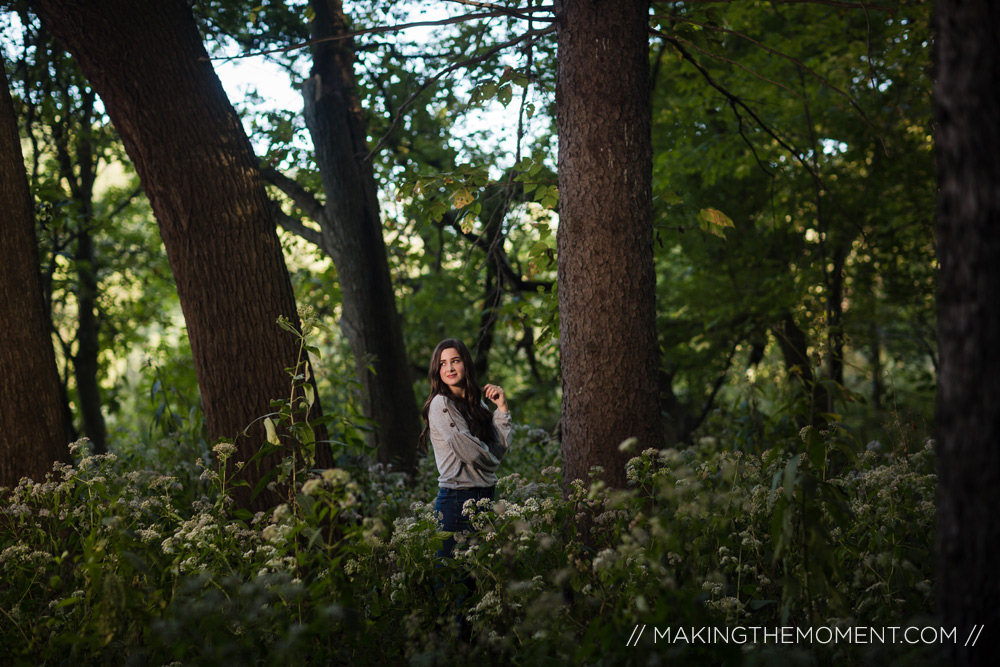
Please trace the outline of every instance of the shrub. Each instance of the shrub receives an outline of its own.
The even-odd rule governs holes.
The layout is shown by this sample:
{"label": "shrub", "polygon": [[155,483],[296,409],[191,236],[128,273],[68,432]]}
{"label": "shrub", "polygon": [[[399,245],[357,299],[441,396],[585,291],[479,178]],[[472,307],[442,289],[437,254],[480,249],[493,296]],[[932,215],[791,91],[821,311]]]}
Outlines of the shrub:
{"label": "shrub", "polygon": [[[0,519],[0,560],[5,574],[0,593],[0,637],[16,662],[83,662],[327,664],[332,662],[446,664],[472,659],[489,664],[533,664],[555,660],[598,665],[678,660],[722,664],[768,655],[769,648],[653,642],[625,645],[636,627],[894,625],[930,609],[934,478],[932,444],[906,458],[870,449],[832,475],[818,454],[838,447],[835,430],[802,436],[801,448],[790,442],[759,455],[724,450],[708,438],[691,448],[642,451],[628,462],[632,490],[609,490],[597,481],[576,481],[565,497],[558,467],[512,473],[499,481],[497,500],[467,506],[477,532],[460,540],[454,559],[442,562],[435,555],[443,538],[432,511],[433,473],[426,462],[416,483],[376,466],[304,472],[294,502],[244,520],[233,518],[224,485],[227,449],[216,445],[220,466],[202,460],[199,475],[184,477],[130,469],[113,455],[83,456],[76,466],[58,465],[43,483],[26,480],[8,492]],[[523,449],[556,461],[556,442],[529,442],[521,430]],[[859,661],[862,655],[842,646],[802,648],[836,653],[838,661]],[[189,502],[191,488],[203,491]]]}

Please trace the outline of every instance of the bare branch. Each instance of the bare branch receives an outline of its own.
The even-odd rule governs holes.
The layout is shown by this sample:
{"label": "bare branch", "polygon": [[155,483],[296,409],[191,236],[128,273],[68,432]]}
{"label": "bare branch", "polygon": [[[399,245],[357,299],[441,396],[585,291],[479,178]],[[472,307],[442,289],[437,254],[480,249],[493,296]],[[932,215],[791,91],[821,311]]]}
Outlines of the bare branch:
{"label": "bare branch", "polygon": [[479,2],[475,0],[444,0],[447,2],[451,2],[468,6],[472,6],[483,9],[488,9],[500,12],[512,17],[527,20],[546,20],[531,16],[526,16],[525,13],[542,12],[555,11],[554,5],[546,5],[534,7],[516,8],[512,8],[485,2]]}
{"label": "bare branch", "polygon": [[864,11],[866,23],[866,52],[871,82],[871,87],[873,99],[877,96],[878,84],[876,76],[874,62],[872,56],[872,41],[871,43],[872,32],[871,17],[867,6],[865,6]]}
{"label": "bare branch", "polygon": [[866,12],[869,10],[884,11],[892,14],[898,8],[887,6],[870,4],[865,2],[850,2],[839,0],[770,0],[776,4],[814,4],[830,6],[839,8],[856,9],[861,9]]}
{"label": "bare branch", "polygon": [[400,106],[391,124],[378,143],[368,154],[366,159],[370,159],[379,151],[400,122],[405,110],[424,90],[447,74],[464,67],[466,68],[484,61],[501,51],[529,39],[533,43],[542,37],[555,31],[557,27],[553,25],[543,29],[529,31],[519,36],[490,48],[484,53],[461,62],[455,63],[444,68],[424,81]]}
{"label": "bare branch", "polygon": [[694,432],[704,421],[713,407],[718,394],[725,381],[728,372],[738,348],[744,337],[739,337],[732,345],[722,370],[714,383],[711,391],[694,423],[688,430],[689,434]]}
{"label": "bare branch", "polygon": [[680,37],[674,37],[679,42],[685,44],[693,49],[702,53],[712,58],[732,65],[742,69],[760,80],[782,88],[801,100],[805,98],[798,92],[786,85],[763,76],[755,71],[738,62],[702,48],[691,42]]}
{"label": "bare branch", "polygon": [[260,170],[261,176],[264,180],[276,187],[288,196],[295,204],[301,210],[310,218],[322,227],[328,223],[324,206],[315,196],[293,179],[275,169],[269,167],[265,167]]}
{"label": "bare branch", "polygon": [[[894,12],[897,8],[893,7],[869,4],[865,2],[849,2],[842,0],[770,0],[775,4],[813,4],[831,6],[840,8],[884,11],[890,13]],[[734,0],[686,0],[686,4],[731,4]]]}
{"label": "bare branch", "polygon": [[140,185],[132,191],[121,201],[117,204],[115,208],[106,215],[105,218],[110,220],[116,217],[126,209],[133,201],[136,198],[143,192],[143,187]]}
{"label": "bare branch", "polygon": [[276,221],[282,228],[314,245],[324,252],[329,253],[325,245],[321,232],[310,228],[305,225],[300,221],[284,212],[278,202],[271,200],[270,202],[272,213]]}
{"label": "bare branch", "polygon": [[480,235],[464,231],[461,227],[453,212],[449,211],[442,219],[442,222],[449,226],[458,234],[482,250],[488,255],[496,258],[498,268],[505,281],[518,291],[525,292],[537,292],[540,287],[545,292],[550,292],[552,288],[552,283],[547,281],[539,281],[525,280],[515,271],[505,250],[501,247],[494,246]]}
{"label": "bare branch", "polygon": [[[886,148],[877,127],[869,118],[851,95],[834,85],[827,79],[805,64],[789,55],[768,46],[744,33],[730,29],[689,19],[685,17],[670,15],[655,15],[655,18],[687,23],[738,37],[752,43],[768,53],[785,59],[791,62],[801,69],[807,72],[825,86],[846,99],[868,125],[876,131],[876,136],[886,152]],[[655,34],[668,37],[659,31],[650,30]],[[678,40],[674,36],[668,39]]]}
{"label": "bare branch", "polygon": [[[822,183],[822,179],[803,157],[803,156],[778,135],[767,125],[760,118],[748,105],[714,80],[706,69],[684,49],[683,45],[674,38],[654,30],[649,31],[672,43],[678,50],[684,59],[691,63],[700,72],[707,82],[727,99],[739,119],[740,118],[738,108],[742,108],[758,125],[762,130],[770,136],[783,148],[791,154],[818,183]],[[749,139],[740,131],[741,136],[749,143]]]}
{"label": "bare branch", "polygon": [[[423,27],[440,26],[487,18],[509,16],[507,12],[491,11],[489,12],[471,13],[449,18],[431,21],[420,21],[389,26],[378,26],[307,41],[299,44],[281,48],[264,50],[231,56],[211,57],[206,60],[227,61],[288,52],[307,48],[320,43],[348,39],[362,35],[395,32],[414,27]],[[531,17],[531,20],[540,21],[554,21],[555,18]],[[524,17],[526,21],[529,17]]]}
{"label": "bare branch", "polygon": [[660,48],[653,63],[650,74],[650,95],[655,90],[662,64],[668,45],[667,41],[661,40]]}

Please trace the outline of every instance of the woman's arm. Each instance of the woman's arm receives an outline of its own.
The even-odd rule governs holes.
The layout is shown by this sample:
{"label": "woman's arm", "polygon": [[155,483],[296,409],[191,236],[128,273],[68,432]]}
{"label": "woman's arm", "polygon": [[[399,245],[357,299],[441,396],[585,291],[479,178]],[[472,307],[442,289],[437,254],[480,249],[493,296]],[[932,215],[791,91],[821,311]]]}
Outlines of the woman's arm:
{"label": "woman's arm", "polygon": [[493,424],[498,437],[496,442],[489,446],[491,451],[498,459],[502,459],[512,443],[512,422],[504,390],[498,385],[488,384],[483,387],[484,395],[498,407],[493,413]]}
{"label": "woman's arm", "polygon": [[436,397],[429,411],[428,420],[431,433],[436,434],[445,440],[445,444],[453,450],[458,458],[463,462],[483,470],[494,471],[499,467],[499,460],[485,443],[472,435],[464,418],[450,403],[447,398],[441,396],[439,401]]}
{"label": "woman's arm", "polygon": [[509,448],[512,443],[512,420],[509,412],[497,410],[493,412],[493,424],[497,434],[496,442],[489,445],[490,450],[497,459],[503,459]]}

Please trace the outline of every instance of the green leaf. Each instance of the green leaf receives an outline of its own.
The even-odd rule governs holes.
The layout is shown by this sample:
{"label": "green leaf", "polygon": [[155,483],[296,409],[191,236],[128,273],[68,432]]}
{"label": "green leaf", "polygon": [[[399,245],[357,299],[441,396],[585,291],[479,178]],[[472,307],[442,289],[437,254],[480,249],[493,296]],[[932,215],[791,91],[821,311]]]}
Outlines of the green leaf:
{"label": "green leaf", "polygon": [[481,103],[493,98],[497,92],[497,86],[496,82],[490,81],[479,86],[474,89],[470,103]]}
{"label": "green leaf", "polygon": [[752,611],[756,611],[763,608],[776,603],[776,600],[755,599],[750,601],[747,605]]}
{"label": "green leaf", "polygon": [[513,92],[512,88],[510,84],[506,84],[497,91],[497,99],[502,105],[506,107],[510,102],[512,100]]}
{"label": "green leaf", "polygon": [[253,519],[253,513],[248,510],[244,508],[240,508],[232,512],[232,516],[237,519],[244,521],[249,521]]}
{"label": "green leaf", "polygon": [[660,195],[661,200],[668,205],[677,205],[683,203],[683,199],[680,195],[675,192],[671,191],[666,191]]}
{"label": "green leaf", "polygon": [[783,477],[783,489],[785,498],[790,502],[793,497],[799,459],[800,454],[796,454],[788,461],[785,467]]}

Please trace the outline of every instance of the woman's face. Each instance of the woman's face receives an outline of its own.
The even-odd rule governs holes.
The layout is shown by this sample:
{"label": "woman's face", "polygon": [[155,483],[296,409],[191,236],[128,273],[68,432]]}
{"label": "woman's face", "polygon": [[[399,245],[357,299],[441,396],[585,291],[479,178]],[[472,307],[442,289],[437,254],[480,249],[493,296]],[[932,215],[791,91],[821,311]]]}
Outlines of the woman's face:
{"label": "woman's face", "polygon": [[451,389],[453,394],[458,395],[464,395],[464,389],[465,371],[464,364],[458,351],[453,348],[448,348],[443,350],[440,356],[440,365],[439,372],[441,381]]}

